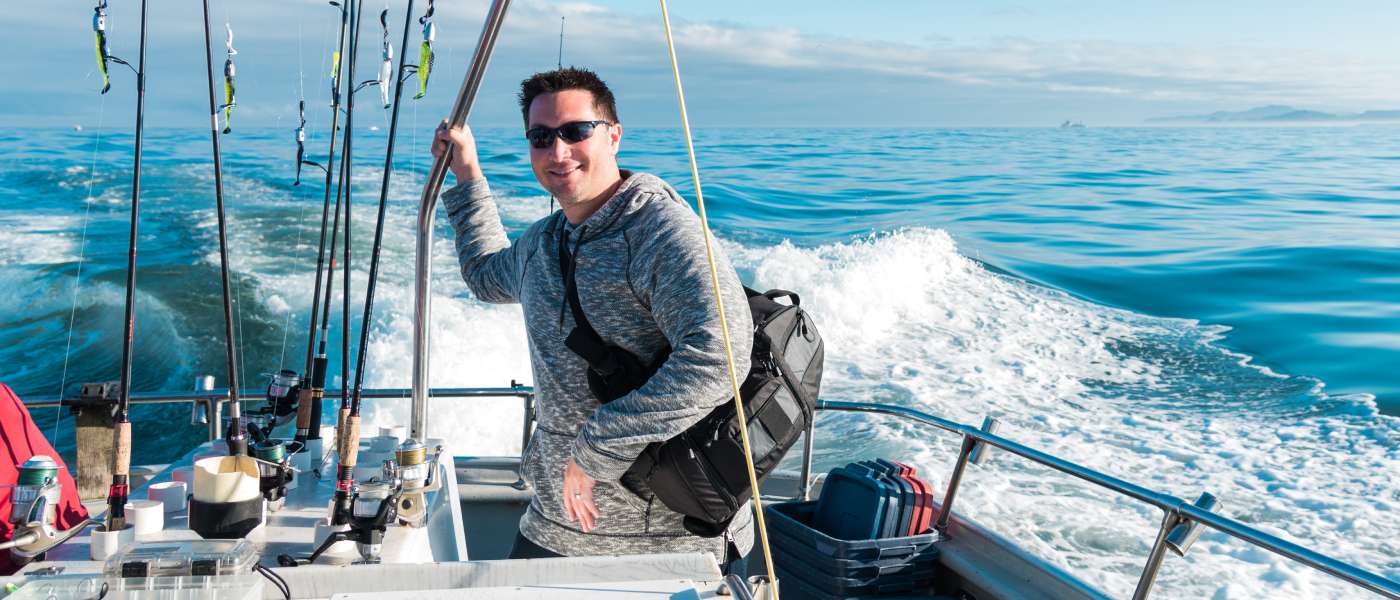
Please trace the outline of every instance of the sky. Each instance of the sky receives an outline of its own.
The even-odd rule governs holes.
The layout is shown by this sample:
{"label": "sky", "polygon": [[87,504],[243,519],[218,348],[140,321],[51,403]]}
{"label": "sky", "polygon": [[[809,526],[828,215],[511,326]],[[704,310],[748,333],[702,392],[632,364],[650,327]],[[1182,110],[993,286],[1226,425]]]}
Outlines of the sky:
{"label": "sky", "polygon": [[[1400,2],[1349,0],[1327,2],[1081,0],[878,2],[799,2],[783,0],[674,0],[670,6],[690,115],[695,127],[866,127],[1054,126],[1067,119],[1097,125],[1139,125],[1151,118],[1280,104],[1338,112],[1400,108]],[[623,122],[638,127],[676,127],[678,116],[657,4],[641,0],[574,2],[514,0],[471,120],[475,126],[517,126],[514,92],[521,79],[558,61],[560,17],[564,17],[563,64],[592,67],[615,89]],[[134,75],[113,64],[111,92],[99,96],[89,2],[46,0],[0,12],[0,127],[93,125],[97,120],[124,122],[134,107]],[[216,70],[222,69],[225,21],[235,31],[239,126],[295,126],[297,99],[304,93],[313,122],[328,104],[328,64],[340,13],[322,0],[212,0]],[[190,0],[149,0],[147,127],[207,127],[207,84],[201,4]],[[434,119],[450,110],[489,2],[437,0],[437,61],[428,97],[413,104],[419,119]],[[109,43],[112,54],[136,62],[140,2],[109,0]],[[381,26],[374,19],[387,1],[367,0],[357,79],[372,79],[380,63]],[[388,1],[391,41],[398,46],[407,0]],[[408,56],[415,60],[418,31],[414,22]],[[358,99],[365,107],[377,93],[372,89]],[[419,0],[414,7],[415,20],[426,4]]]}

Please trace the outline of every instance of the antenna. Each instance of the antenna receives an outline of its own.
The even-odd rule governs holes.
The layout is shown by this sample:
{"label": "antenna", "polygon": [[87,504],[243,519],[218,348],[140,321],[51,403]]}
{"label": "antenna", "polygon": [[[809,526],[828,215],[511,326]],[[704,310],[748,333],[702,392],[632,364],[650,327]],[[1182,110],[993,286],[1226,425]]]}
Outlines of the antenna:
{"label": "antenna", "polygon": [[564,37],[564,27],[565,17],[561,16],[558,52],[557,68],[562,69],[562,52]]}

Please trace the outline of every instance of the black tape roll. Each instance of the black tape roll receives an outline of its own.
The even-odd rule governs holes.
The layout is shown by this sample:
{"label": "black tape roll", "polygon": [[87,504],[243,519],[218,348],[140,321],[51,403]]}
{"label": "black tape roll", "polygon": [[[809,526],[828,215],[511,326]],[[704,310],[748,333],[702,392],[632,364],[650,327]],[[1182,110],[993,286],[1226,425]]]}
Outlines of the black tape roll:
{"label": "black tape roll", "polygon": [[245,501],[216,503],[206,502],[191,498],[188,512],[190,529],[206,539],[238,539],[244,537],[262,522],[265,500],[261,495]]}

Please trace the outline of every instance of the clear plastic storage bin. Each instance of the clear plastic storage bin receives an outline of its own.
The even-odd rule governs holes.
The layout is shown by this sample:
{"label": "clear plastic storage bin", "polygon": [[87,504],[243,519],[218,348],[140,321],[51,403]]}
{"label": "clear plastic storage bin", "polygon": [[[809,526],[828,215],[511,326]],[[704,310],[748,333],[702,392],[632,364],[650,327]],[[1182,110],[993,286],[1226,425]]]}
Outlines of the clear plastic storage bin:
{"label": "clear plastic storage bin", "polygon": [[191,541],[142,543],[131,546],[108,559],[104,569],[104,580],[109,587],[107,598],[130,600],[256,600],[262,597],[264,578],[252,570],[259,557],[253,545],[245,540],[195,540]]}

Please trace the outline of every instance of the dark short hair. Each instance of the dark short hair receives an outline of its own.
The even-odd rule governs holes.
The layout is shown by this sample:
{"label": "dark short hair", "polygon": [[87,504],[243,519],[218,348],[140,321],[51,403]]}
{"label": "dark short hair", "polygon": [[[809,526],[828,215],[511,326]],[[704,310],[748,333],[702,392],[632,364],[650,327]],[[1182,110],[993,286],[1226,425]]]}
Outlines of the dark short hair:
{"label": "dark short hair", "polygon": [[605,83],[593,71],[583,68],[569,67],[537,73],[522,81],[518,98],[525,126],[529,126],[528,113],[533,100],[541,94],[561,92],[568,90],[585,90],[592,94],[594,101],[594,108],[600,117],[613,123],[619,123],[614,95]]}

